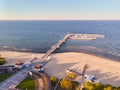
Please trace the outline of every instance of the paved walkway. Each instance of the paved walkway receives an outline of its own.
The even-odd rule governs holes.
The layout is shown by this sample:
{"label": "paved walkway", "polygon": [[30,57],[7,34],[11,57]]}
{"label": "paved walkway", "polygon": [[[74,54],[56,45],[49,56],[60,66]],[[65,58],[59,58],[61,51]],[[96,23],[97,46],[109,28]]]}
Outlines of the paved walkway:
{"label": "paved walkway", "polygon": [[51,82],[49,77],[46,72],[45,74],[44,72],[43,77],[45,81],[45,90],[50,90],[51,88]]}
{"label": "paved walkway", "polygon": [[33,74],[33,78],[34,77],[38,84],[36,88],[38,90],[43,90],[44,86],[44,85],[43,81],[41,77],[35,74]]}
{"label": "paved walkway", "polygon": [[[47,74],[48,73],[44,73],[40,75],[42,75],[42,78],[39,76],[35,74],[33,74],[33,76],[37,82],[38,84],[37,90],[50,90],[51,86],[50,78],[49,77]],[[44,80],[43,81],[43,79],[44,79]]]}
{"label": "paved walkway", "polygon": [[5,81],[0,84],[0,90],[9,90],[11,88],[15,88],[16,86],[17,85],[26,78],[29,71],[29,69],[24,69],[26,70],[21,70],[21,71],[15,74],[9,78],[5,80]]}

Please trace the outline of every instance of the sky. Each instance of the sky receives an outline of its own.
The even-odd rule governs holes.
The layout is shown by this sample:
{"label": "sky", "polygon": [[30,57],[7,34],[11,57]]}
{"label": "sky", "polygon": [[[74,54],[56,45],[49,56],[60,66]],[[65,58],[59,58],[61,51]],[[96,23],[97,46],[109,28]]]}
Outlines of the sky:
{"label": "sky", "polygon": [[120,0],[0,0],[0,20],[120,20]]}

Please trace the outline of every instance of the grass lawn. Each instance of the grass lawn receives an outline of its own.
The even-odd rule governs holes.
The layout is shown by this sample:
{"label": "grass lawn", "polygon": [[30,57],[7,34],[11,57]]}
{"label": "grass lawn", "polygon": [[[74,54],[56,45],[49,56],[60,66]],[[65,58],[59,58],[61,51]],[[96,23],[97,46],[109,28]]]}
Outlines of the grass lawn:
{"label": "grass lawn", "polygon": [[10,74],[0,74],[0,82],[4,81],[6,79],[12,75]]}
{"label": "grass lawn", "polygon": [[30,90],[35,90],[36,84],[35,86],[35,81],[32,79],[28,77],[18,85],[17,88],[24,90],[27,90],[25,89]]}

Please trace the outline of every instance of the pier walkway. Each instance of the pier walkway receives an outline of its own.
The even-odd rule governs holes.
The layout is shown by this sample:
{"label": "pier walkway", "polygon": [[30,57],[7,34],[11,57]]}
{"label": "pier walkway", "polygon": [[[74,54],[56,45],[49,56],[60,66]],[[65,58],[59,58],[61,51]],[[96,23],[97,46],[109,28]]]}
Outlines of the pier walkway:
{"label": "pier walkway", "polygon": [[[36,65],[36,64],[32,62],[31,65],[28,65],[30,66],[20,71],[7,79],[1,83],[0,84],[0,90],[9,90],[16,87],[18,84],[26,78],[28,74],[31,70],[32,67]],[[40,59],[41,60],[39,61],[44,60],[52,53],[64,43],[65,43],[67,39],[72,35],[68,33],[68,34],[65,35],[64,38],[63,38],[59,41],[53,46],[52,45],[51,49],[46,52],[47,53],[43,55]],[[39,64],[38,62],[37,64]]]}
{"label": "pier walkway", "polygon": [[58,48],[64,43],[65,43],[67,39],[72,35],[68,33],[68,34],[65,35],[63,39],[59,40],[55,45],[51,47],[51,49],[46,52],[46,54],[41,57],[41,59],[45,59],[46,58]]}
{"label": "pier walkway", "polygon": [[71,34],[71,35],[70,39],[77,40],[96,40],[98,38],[104,38],[104,35],[98,34]]}

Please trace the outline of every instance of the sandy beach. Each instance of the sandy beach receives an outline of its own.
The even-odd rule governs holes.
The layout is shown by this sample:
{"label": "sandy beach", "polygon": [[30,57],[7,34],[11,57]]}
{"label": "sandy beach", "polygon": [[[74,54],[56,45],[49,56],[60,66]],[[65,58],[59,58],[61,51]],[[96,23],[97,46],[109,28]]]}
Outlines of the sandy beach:
{"label": "sandy beach", "polygon": [[[115,86],[120,86],[120,62],[115,61],[111,60],[96,56],[88,54],[82,53],[70,52],[66,52],[68,53],[62,53],[52,54],[51,56],[51,60],[44,68],[47,73],[51,76],[55,76],[59,78],[64,78],[65,76],[65,69],[69,68],[79,72],[80,74],[82,71],[82,69],[85,64],[88,64],[89,66],[88,70],[87,70],[86,74],[94,75],[101,83],[107,84],[111,84]],[[7,61],[6,65],[13,64],[14,64],[18,61],[26,62],[26,61],[31,59],[34,56],[36,56],[38,59],[35,61],[38,62],[40,58],[43,54],[29,53],[18,52],[6,51],[0,51],[0,54],[4,57],[5,57]],[[80,81],[81,77],[82,76],[78,76],[75,80]]]}
{"label": "sandy beach", "polygon": [[40,59],[43,54],[41,53],[42,54],[32,53],[19,52],[11,51],[0,51],[1,56],[6,58],[6,62],[7,61],[5,65],[12,65],[19,61],[23,62],[24,63],[28,61],[26,60],[30,60],[34,57],[37,57],[39,61],[39,57]]}

